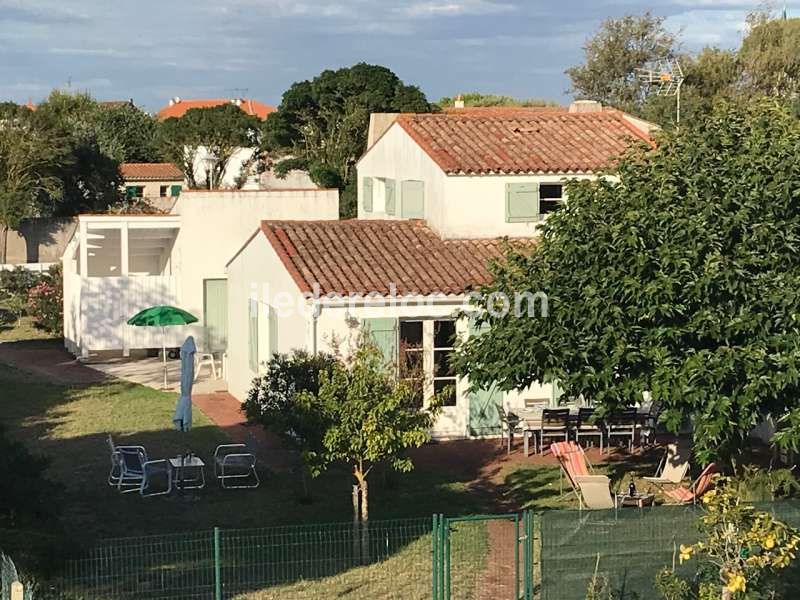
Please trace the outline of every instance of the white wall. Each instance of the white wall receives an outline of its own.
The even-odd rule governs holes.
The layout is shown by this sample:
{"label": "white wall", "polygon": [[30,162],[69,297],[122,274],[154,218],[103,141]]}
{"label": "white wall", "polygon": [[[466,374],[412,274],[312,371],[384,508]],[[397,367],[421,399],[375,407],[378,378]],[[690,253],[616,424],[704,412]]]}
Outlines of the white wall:
{"label": "white wall", "polygon": [[[257,150],[254,148],[238,148],[233,153],[227,164],[227,167],[221,182],[214,180],[214,187],[227,188],[236,188],[236,181],[239,177],[246,162],[250,161]],[[208,164],[208,160],[211,154],[204,146],[198,148],[194,161],[194,171],[195,181],[199,187],[206,184],[206,172],[209,168]],[[255,166],[251,163],[250,167],[251,169]]]}
{"label": "white wall", "polygon": [[[227,376],[229,392],[243,402],[257,373],[251,369],[249,362],[249,302],[252,297],[259,302],[259,362],[267,361],[274,352],[289,353],[292,349],[308,347],[310,320],[309,313],[305,312],[306,303],[299,290],[263,233],[259,230],[255,236],[227,267],[228,287],[228,329]],[[276,326],[276,331],[270,332],[270,311],[274,311],[272,323]],[[294,310],[288,310],[286,303],[293,304]]]}
{"label": "white wall", "polygon": [[[358,219],[374,219],[401,218],[402,210],[401,181],[406,180],[419,180],[425,182],[425,218],[433,228],[437,230],[442,216],[440,207],[444,194],[444,173],[433,161],[396,122],[389,129],[358,163]],[[362,182],[364,177],[395,179],[396,184],[395,193],[396,216],[386,215],[384,189],[382,182],[375,181],[373,191],[373,212],[363,211],[363,189]]]}
{"label": "white wall", "polygon": [[204,279],[226,279],[226,264],[242,247],[263,220],[338,220],[338,190],[288,190],[230,191],[214,190],[210,191],[188,191],[182,194],[171,213],[181,215],[181,226],[173,252],[173,263],[180,287],[179,293],[183,308],[196,315],[201,321],[193,331],[200,348],[204,347],[202,331]]}
{"label": "white wall", "polygon": [[[358,219],[376,219],[401,218],[401,180],[420,180],[425,182],[425,221],[445,239],[471,238],[520,237],[534,236],[539,223],[506,223],[506,184],[534,182],[543,183],[559,183],[569,179],[593,179],[592,175],[544,175],[506,176],[498,175],[464,176],[446,175],[406,132],[399,124],[394,123],[389,129],[361,159],[358,164]],[[382,179],[394,179],[396,183],[396,216],[385,215],[385,194]],[[363,180],[366,176],[373,178],[373,212],[363,211]]]}

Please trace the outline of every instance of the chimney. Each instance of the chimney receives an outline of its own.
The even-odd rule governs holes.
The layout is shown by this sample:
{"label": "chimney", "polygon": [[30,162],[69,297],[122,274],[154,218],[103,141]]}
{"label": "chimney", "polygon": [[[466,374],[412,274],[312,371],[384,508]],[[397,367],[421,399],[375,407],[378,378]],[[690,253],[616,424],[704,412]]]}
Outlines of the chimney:
{"label": "chimney", "polygon": [[568,110],[569,113],[590,113],[601,112],[603,109],[601,102],[590,100],[576,100],[571,103]]}
{"label": "chimney", "polygon": [[454,107],[457,109],[462,109],[465,107],[465,103],[462,95],[460,94],[456,96],[454,103]]}

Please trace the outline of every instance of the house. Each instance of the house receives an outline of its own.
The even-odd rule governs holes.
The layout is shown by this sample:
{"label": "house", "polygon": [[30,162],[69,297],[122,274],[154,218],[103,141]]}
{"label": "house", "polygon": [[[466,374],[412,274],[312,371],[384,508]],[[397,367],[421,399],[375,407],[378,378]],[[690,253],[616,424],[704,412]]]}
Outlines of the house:
{"label": "house", "polygon": [[160,209],[170,209],[174,199],[178,197],[185,186],[184,176],[180,168],[172,163],[121,163],[120,172],[122,176],[125,195],[128,200],[141,199]]}
{"label": "house", "polygon": [[101,351],[111,351],[125,355],[134,350],[161,347],[161,334],[147,329],[126,326],[126,320],[141,309],[158,304],[172,304],[188,310],[200,319],[196,325],[167,331],[169,345],[179,346],[188,333],[194,335],[201,350],[224,351],[226,347],[227,301],[225,264],[263,219],[338,219],[338,191],[313,189],[272,191],[188,191],[180,194],[168,215],[79,215],[77,227],[63,254],[64,312],[64,341],[68,350],[82,357]]}
{"label": "house", "polygon": [[650,142],[649,132],[651,125],[618,110],[603,108],[598,102],[576,102],[568,108],[471,108],[450,110],[436,114],[377,115],[371,122],[382,130],[358,163],[358,218],[363,219],[423,219],[444,238],[462,238],[508,236],[515,237],[534,236],[540,223],[565,200],[564,183],[567,179],[592,179],[612,165],[614,159],[634,142]]}
{"label": "house", "polygon": [[[580,104],[569,109],[474,109],[422,115],[396,115],[372,120],[383,130],[370,136],[374,141],[358,163],[359,205],[358,220],[330,222],[265,220],[228,264],[228,382],[230,393],[243,400],[252,381],[272,354],[296,349],[348,353],[359,334],[368,333],[399,376],[418,386],[421,407],[435,394],[445,394],[445,405],[432,433],[437,439],[497,435],[500,427],[500,405],[514,409],[529,401],[554,405],[560,394],[557,384],[541,383],[519,392],[504,393],[494,389],[469,392],[469,381],[457,377],[448,363],[456,340],[477,333],[461,310],[470,308],[470,293],[489,280],[488,260],[502,260],[503,243],[533,245],[539,224],[566,199],[562,185],[569,178],[595,178],[611,167],[616,157],[634,143],[650,141],[647,125],[621,112]],[[509,308],[526,311],[523,317],[546,317],[546,298],[532,290],[509,300]],[[514,348],[509,348],[509,360],[514,360]]]}
{"label": "house", "polygon": [[[243,169],[247,170],[245,189],[256,189],[260,187],[258,173],[252,168],[255,158],[256,148],[237,148],[227,162],[227,168],[221,181],[210,181],[209,171],[216,159],[207,148],[199,147],[193,160],[195,182],[201,187],[208,187],[208,184],[214,184],[210,187],[229,188],[239,187],[237,180],[242,174]],[[157,111],[157,118],[163,120],[182,117],[189,109],[210,108],[230,104],[237,106],[244,112],[263,121],[270,114],[276,110],[273,106],[251,99],[243,98],[221,99],[183,99],[177,96],[169,100],[168,105]]]}

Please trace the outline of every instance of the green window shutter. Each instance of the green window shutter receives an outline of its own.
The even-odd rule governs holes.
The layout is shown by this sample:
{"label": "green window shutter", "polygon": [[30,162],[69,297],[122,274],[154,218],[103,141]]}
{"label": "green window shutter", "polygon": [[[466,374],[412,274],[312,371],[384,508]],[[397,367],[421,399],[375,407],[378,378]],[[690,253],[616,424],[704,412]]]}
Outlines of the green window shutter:
{"label": "green window shutter", "polygon": [[372,179],[367,177],[363,179],[362,194],[363,208],[365,212],[372,212],[373,208],[373,183]]}
{"label": "green window shutter", "polygon": [[512,223],[519,222],[530,222],[539,220],[539,187],[538,183],[510,183],[506,185],[506,222]]}
{"label": "green window shutter", "polygon": [[182,186],[180,185],[172,185],[171,188],[171,196],[176,197],[180,196],[180,194],[182,190]]}
{"label": "green window shutter", "polygon": [[424,218],[424,182],[410,180],[401,182],[401,216],[404,218],[416,218],[420,219]]}
{"label": "green window shutter", "polygon": [[[497,435],[501,433],[500,409],[502,405],[503,393],[493,383],[488,389],[469,390],[469,435],[478,436]],[[488,324],[483,324],[480,328],[476,327],[474,319],[470,319],[469,326],[469,336],[483,335],[489,328]]]}
{"label": "green window shutter", "polygon": [[129,199],[140,197],[139,186],[126,186],[125,190],[126,194],[126,198]]}
{"label": "green window shutter", "polygon": [[398,364],[398,320],[395,318],[368,318],[362,320],[362,328],[369,336],[371,340],[381,353],[386,364],[391,367],[392,372],[395,372]]}
{"label": "green window shutter", "polygon": [[385,210],[386,214],[391,215],[396,215],[395,187],[395,181],[392,179],[385,179]]}
{"label": "green window shutter", "polygon": [[258,302],[254,299],[249,300],[248,344],[249,356],[248,355],[250,369],[254,372],[258,372],[259,363],[258,358]]}

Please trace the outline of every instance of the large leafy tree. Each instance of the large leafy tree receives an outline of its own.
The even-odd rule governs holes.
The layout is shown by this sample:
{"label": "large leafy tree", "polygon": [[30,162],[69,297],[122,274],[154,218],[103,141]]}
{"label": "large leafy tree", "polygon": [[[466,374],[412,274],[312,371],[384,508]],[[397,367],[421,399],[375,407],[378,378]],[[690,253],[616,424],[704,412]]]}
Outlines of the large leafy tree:
{"label": "large leafy tree", "polygon": [[353,216],[355,212],[355,162],[365,152],[370,112],[430,112],[434,108],[428,103],[424,94],[415,86],[406,85],[390,70],[381,66],[360,63],[351,67],[325,71],[310,81],[297,82],[286,91],[277,110],[268,117],[265,126],[264,147],[277,162],[276,171],[280,174],[296,168],[306,169],[315,183],[327,187],[337,187],[343,192],[341,210],[343,216]]}
{"label": "large leafy tree", "polygon": [[[486,94],[479,92],[471,92],[461,95],[461,100],[463,100],[465,107],[541,107],[558,106],[558,103],[550,100],[535,98],[517,98],[505,95],[491,94]],[[454,108],[455,99],[450,97],[443,97],[437,103],[438,107],[442,109]]]}
{"label": "large leafy tree", "polygon": [[157,122],[153,116],[130,104],[125,103],[120,105],[98,105],[93,117],[100,149],[106,155],[119,162],[157,162],[161,159],[157,144]]}
{"label": "large leafy tree", "polygon": [[641,16],[628,15],[618,19],[608,19],[602,23],[597,33],[587,41],[584,47],[584,64],[569,68],[566,72],[571,81],[571,91],[576,97],[594,100],[633,112],[638,112],[644,101],[646,94],[645,84],[638,80],[636,70],[648,63],[662,59],[674,57],[677,52],[677,41],[674,35],[665,29],[663,17],[655,16],[648,12]]}
{"label": "large leafy tree", "polygon": [[103,211],[119,199],[122,181],[119,171],[119,160],[104,151],[103,138],[98,130],[97,115],[99,108],[97,102],[86,93],[72,94],[54,90],[50,95],[30,116],[31,126],[36,130],[66,140],[69,150],[70,161],[58,170],[64,192],[61,201],[52,205],[52,213],[58,215],[71,215],[84,211]]}
{"label": "large leafy tree", "polygon": [[494,282],[483,290],[485,300],[491,292],[542,291],[549,295],[548,318],[518,318],[495,311],[482,313],[477,319],[491,327],[488,333],[465,342],[456,359],[458,370],[480,386],[495,382],[504,390],[524,388],[534,381],[559,381],[568,396],[582,396],[598,405],[602,413],[639,401],[646,389],[665,407],[662,421],[674,431],[685,417],[693,421],[695,449],[701,460],[732,454],[744,444],[749,431],[770,414],[781,421],[780,442],[797,448],[800,437],[800,330],[797,323],[800,301],[800,122],[777,102],[764,100],[748,105],[721,104],[710,116],[665,134],[656,148],[631,154],[618,166],[619,181],[601,180],[570,185],[567,206],[547,219],[539,245],[530,253],[510,250],[506,262],[494,266]]}
{"label": "large leafy tree", "polygon": [[751,21],[751,28],[742,45],[739,55],[744,74],[744,83],[748,92],[753,95],[763,95],[794,99],[800,91],[800,19],[771,19],[767,16],[752,16]]}
{"label": "large leafy tree", "polygon": [[63,195],[63,182],[59,174],[70,165],[70,159],[68,141],[49,132],[35,129],[24,115],[18,119],[5,119],[0,126],[0,263],[6,263],[8,229],[16,229],[23,218],[57,212],[55,207]]}
{"label": "large leafy tree", "polygon": [[198,187],[195,170],[200,154],[203,150],[215,158],[207,166],[209,171],[207,185],[219,186],[228,171],[231,159],[236,151],[241,148],[257,148],[261,145],[260,134],[262,124],[255,116],[249,115],[234,104],[226,104],[214,107],[189,109],[182,117],[168,119],[160,124],[159,138],[161,151],[166,159],[176,164],[182,169],[190,187]]}

